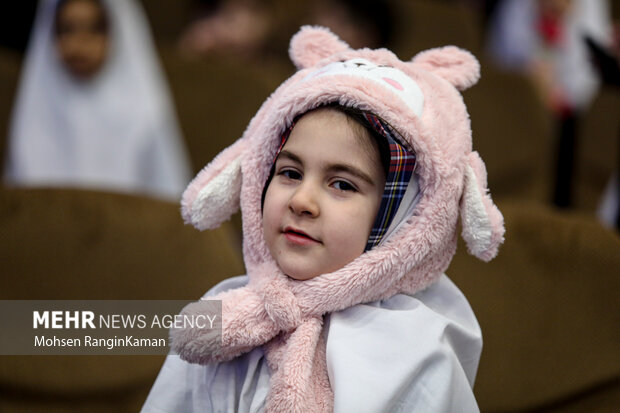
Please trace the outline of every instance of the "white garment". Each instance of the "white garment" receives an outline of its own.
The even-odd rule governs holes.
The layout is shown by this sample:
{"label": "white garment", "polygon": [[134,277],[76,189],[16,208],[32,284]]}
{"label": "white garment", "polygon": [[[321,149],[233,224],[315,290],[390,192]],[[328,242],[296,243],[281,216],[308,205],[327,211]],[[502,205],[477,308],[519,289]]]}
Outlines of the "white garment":
{"label": "white garment", "polygon": [[41,0],[39,7],[23,71],[12,120],[5,180],[10,185],[37,186],[63,186],[147,193],[164,198],[177,199],[190,180],[190,168],[165,82],[154,49],[144,14],[133,0],[102,0],[109,17],[109,38],[108,57],[99,72],[88,82],[77,82],[62,65],[54,44],[53,23],[57,0]]}
{"label": "white garment", "polygon": [[[481,331],[472,310],[464,296],[444,274],[439,281],[424,291],[411,296],[400,294],[389,299],[367,304],[360,304],[326,317],[327,339],[327,365],[330,382],[334,393],[334,412],[427,412],[431,413],[453,412],[466,413],[479,411],[472,390],[482,346]],[[259,412],[263,410],[269,386],[270,371],[260,347],[229,362],[205,366],[187,363],[174,354],[168,356],[142,409],[142,413],[183,412]],[[237,277],[222,282],[206,295],[210,296],[229,289],[241,287],[247,283],[247,277]]]}
{"label": "white garment", "polygon": [[[572,8],[565,18],[565,40],[551,58],[553,62],[554,77],[561,86],[569,101],[576,108],[586,108],[594,97],[599,85],[598,74],[593,66],[583,37],[588,36],[603,46],[610,45],[612,37],[612,26],[610,8],[607,0],[572,0]],[[537,0],[504,0],[499,3],[491,21],[488,36],[489,52],[496,62],[508,68],[524,70],[529,63],[543,52],[537,28]]]}

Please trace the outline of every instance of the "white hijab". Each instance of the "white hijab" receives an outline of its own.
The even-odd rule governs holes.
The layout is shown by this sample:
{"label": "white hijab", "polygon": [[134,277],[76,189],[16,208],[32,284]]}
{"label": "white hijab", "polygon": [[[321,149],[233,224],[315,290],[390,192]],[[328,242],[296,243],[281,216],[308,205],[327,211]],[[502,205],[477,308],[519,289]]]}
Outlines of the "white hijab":
{"label": "white hijab", "polygon": [[158,63],[144,14],[133,0],[101,0],[108,13],[109,27],[109,43],[107,59],[98,73],[89,82],[79,82],[73,79],[61,62],[56,51],[53,31],[54,17],[57,0],[41,0],[30,42],[13,115],[5,177],[8,184],[31,186],[63,186],[144,193],[159,197],[177,199],[190,180],[190,168],[163,75]]}

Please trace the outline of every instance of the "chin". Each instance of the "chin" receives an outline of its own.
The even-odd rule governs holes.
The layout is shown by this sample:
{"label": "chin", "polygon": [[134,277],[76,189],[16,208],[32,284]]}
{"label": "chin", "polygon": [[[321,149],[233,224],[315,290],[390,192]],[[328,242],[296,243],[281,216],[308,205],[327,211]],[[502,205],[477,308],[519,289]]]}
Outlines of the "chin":
{"label": "chin", "polygon": [[319,275],[320,274],[300,274],[296,273],[290,274],[285,272],[285,273],[288,277],[298,281],[305,281],[313,278]]}
{"label": "chin", "polygon": [[306,271],[296,268],[288,270],[287,268],[281,266],[282,271],[290,278],[300,281],[303,281],[311,279],[321,274],[320,272],[308,270]]}
{"label": "chin", "polygon": [[95,62],[81,63],[71,62],[67,62],[66,66],[68,70],[73,76],[73,77],[83,81],[89,80],[95,77],[98,73],[101,68],[101,66],[94,63]]}

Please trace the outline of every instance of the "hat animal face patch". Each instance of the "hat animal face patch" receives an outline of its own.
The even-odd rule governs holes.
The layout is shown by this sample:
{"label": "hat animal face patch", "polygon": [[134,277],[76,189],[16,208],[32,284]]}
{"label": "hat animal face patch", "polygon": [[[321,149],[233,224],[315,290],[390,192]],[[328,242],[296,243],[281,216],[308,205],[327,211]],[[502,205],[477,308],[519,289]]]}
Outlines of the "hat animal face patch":
{"label": "hat animal face patch", "polygon": [[383,65],[379,65],[362,58],[355,58],[344,61],[331,63],[315,71],[308,74],[302,81],[303,82],[322,77],[344,75],[361,77],[373,81],[397,94],[415,115],[419,117],[422,115],[424,101],[424,97],[420,88],[414,80],[401,71],[393,67]]}

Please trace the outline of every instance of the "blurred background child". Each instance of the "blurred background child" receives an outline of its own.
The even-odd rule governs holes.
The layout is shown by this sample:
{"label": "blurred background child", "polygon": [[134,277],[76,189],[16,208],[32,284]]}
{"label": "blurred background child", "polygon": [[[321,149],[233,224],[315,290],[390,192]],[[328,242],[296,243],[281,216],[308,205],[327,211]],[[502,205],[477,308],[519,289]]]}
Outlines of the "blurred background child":
{"label": "blurred background child", "polygon": [[542,101],[549,110],[555,121],[555,180],[552,198],[554,204],[559,207],[570,207],[574,201],[573,191],[578,142],[577,136],[580,116],[588,107],[596,95],[600,82],[598,75],[587,50],[586,39],[591,39],[604,46],[610,46],[612,38],[610,7],[605,0],[504,0],[498,4],[489,29],[489,48],[492,58],[503,67],[523,72],[530,77]]}
{"label": "blurred background child", "polygon": [[47,0],[40,3],[23,71],[13,114],[5,176],[7,183],[17,186],[65,186],[142,193],[173,199],[177,197],[188,182],[190,169],[168,92],[154,52],[146,20],[137,5],[128,0]]}

